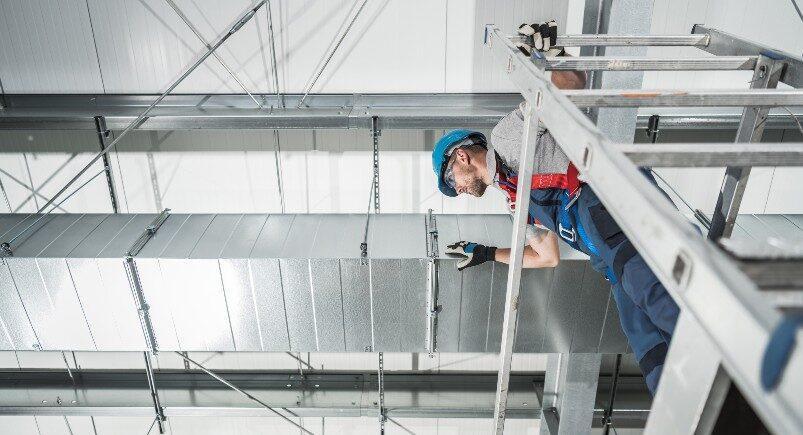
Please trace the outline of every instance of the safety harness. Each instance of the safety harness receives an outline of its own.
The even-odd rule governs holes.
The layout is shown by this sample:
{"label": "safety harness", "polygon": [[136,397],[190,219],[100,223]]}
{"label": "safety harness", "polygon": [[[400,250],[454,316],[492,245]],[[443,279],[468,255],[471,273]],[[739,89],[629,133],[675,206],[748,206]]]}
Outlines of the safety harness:
{"label": "safety harness", "polygon": [[[590,254],[599,257],[599,251],[583,227],[577,213],[577,207],[574,207],[584,184],[578,179],[579,172],[574,164],[570,162],[565,173],[545,173],[532,175],[531,184],[531,190],[550,189],[558,189],[562,191],[559,196],[560,202],[557,215],[558,220],[556,231],[561,238],[574,249],[583,252],[578,241],[582,241]],[[515,209],[518,177],[514,171],[503,165],[498,172],[498,185],[506,194],[511,211]],[[619,281],[610,267],[606,267],[606,278],[614,285]],[[528,213],[528,224],[541,224],[535,217]]]}

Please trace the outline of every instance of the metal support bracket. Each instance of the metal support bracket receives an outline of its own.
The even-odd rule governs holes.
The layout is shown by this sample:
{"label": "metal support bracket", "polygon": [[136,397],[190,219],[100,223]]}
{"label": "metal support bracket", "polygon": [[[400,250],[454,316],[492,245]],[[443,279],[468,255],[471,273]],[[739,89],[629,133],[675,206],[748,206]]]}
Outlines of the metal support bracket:
{"label": "metal support bracket", "polygon": [[378,352],[378,378],[379,412],[380,434],[384,435],[386,422],[388,420],[387,415],[387,410],[385,406],[384,385],[384,356],[382,352]]}
{"label": "metal support bracket", "polygon": [[163,421],[166,421],[166,417],[164,413],[164,408],[162,407],[156,386],[155,379],[151,359],[151,354],[148,352],[144,352],[146,374],[150,392],[152,398],[155,414],[156,421],[160,434],[165,434]]}
{"label": "metal support bracket", "polygon": [[137,270],[136,263],[134,258],[142,249],[166,220],[169,216],[170,209],[165,209],[147,226],[141,236],[138,238],[127,252],[124,263],[130,286],[136,302],[137,308],[147,345],[151,352],[155,354],[158,353],[158,345],[153,328],[149,312],[149,306],[146,301],[142,286],[140,277]]}
{"label": "metal support bracket", "polygon": [[426,338],[425,347],[430,357],[433,357],[435,352],[437,352],[437,318],[442,308],[437,302],[439,285],[438,276],[438,233],[435,216],[433,214],[433,210],[429,208],[425,224],[426,233],[428,264],[426,306],[427,311]]}
{"label": "metal support bracket", "polygon": [[371,131],[373,146],[373,195],[374,209],[376,213],[379,213],[380,209],[379,161],[379,148],[381,132],[379,128],[377,116],[372,116],[371,120],[372,126]]}
{"label": "metal support bracket", "polygon": [[[111,165],[108,153],[103,153],[102,160],[105,170],[107,183],[109,191],[112,209],[114,213],[119,213],[117,196],[113,178]],[[94,117],[94,120],[100,146],[100,150],[103,151],[107,145],[107,141],[111,136],[111,132],[106,125],[106,121],[104,116],[99,115]]]}

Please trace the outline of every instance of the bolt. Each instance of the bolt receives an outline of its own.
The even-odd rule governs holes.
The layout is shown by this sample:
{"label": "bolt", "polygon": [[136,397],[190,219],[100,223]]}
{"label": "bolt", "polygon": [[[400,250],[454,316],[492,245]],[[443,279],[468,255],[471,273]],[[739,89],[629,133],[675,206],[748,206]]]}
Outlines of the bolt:
{"label": "bolt", "polygon": [[72,399],[71,404],[77,404],[77,400],[73,400]]}
{"label": "bolt", "polygon": [[315,384],[314,386],[315,388],[319,388],[321,386],[319,384]]}
{"label": "bolt", "polygon": [[522,403],[523,406],[527,406],[528,404],[525,402]]}
{"label": "bolt", "polygon": [[286,387],[290,388],[291,386],[291,384],[286,384]]}
{"label": "bolt", "polygon": [[42,404],[47,404],[48,403],[47,400],[42,400]]}

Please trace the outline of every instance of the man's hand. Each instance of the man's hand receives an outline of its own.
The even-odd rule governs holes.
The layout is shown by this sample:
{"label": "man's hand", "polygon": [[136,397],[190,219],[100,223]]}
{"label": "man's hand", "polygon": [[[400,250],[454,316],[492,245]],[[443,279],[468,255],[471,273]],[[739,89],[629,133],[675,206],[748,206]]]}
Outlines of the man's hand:
{"label": "man's hand", "polygon": [[564,52],[563,48],[555,46],[557,39],[557,24],[554,19],[541,24],[521,24],[517,30],[519,34],[525,37],[523,41],[515,44],[526,56],[530,57],[535,50],[544,53],[544,57],[553,57],[562,55]]}
{"label": "man's hand", "polygon": [[446,254],[456,255],[464,258],[457,263],[457,269],[461,271],[466,268],[478,265],[489,261],[493,261],[497,247],[490,247],[471,242],[461,241],[447,246]]}

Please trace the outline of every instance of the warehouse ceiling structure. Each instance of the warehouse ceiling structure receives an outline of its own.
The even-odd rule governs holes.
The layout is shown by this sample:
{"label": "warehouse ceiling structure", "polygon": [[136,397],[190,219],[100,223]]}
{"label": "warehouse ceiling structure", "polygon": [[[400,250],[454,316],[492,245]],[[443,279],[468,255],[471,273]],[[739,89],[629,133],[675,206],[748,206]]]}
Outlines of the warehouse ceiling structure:
{"label": "warehouse ceiling structure", "polygon": [[[803,62],[803,17],[795,0],[769,5],[739,0],[537,0],[533,1],[263,0],[10,0],[0,3],[0,421],[0,434],[215,433],[686,433],[749,432],[796,433],[803,425],[803,350],[793,344],[801,339],[803,211]],[[623,330],[616,294],[583,254],[560,242],[560,264],[551,268],[521,269],[527,209],[508,210],[505,194],[490,188],[482,198],[442,196],[432,172],[432,149],[447,130],[465,127],[485,134],[525,100],[519,191],[529,191],[533,143],[530,127],[543,123],[681,309],[656,396],[651,394]],[[558,22],[557,42],[572,56],[555,58],[520,52],[519,23]],[[511,248],[510,265],[492,261],[461,271],[449,245],[459,240]],[[585,71],[588,89],[559,90],[548,79],[555,71]],[[640,175],[647,166],[673,205]]]}

